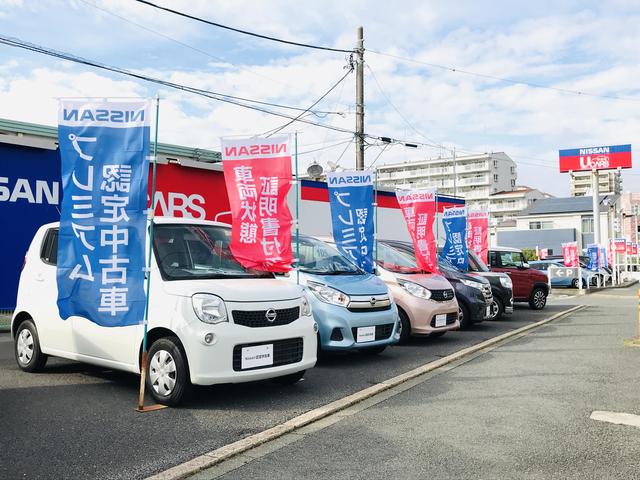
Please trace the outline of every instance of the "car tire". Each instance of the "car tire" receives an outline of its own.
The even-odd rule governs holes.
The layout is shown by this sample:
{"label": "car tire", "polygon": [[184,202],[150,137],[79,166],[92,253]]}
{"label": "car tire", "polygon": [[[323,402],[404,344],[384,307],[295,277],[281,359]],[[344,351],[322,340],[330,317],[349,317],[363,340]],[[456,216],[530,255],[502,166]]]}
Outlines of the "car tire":
{"label": "car tire", "polygon": [[[579,288],[578,279],[573,279],[572,282],[572,288]],[[582,288],[585,289],[587,288],[587,284],[585,279],[581,279],[582,283]]]}
{"label": "car tire", "polygon": [[190,384],[189,373],[185,356],[177,337],[165,337],[154,341],[148,352],[147,363],[146,381],[147,389],[157,403],[172,406],[178,405],[182,400]]}
{"label": "car tire", "polygon": [[361,354],[369,355],[373,356],[381,353],[386,349],[386,345],[382,345],[384,346],[379,346],[367,348],[363,348],[359,350]]}
{"label": "car tire", "polygon": [[539,310],[543,309],[546,305],[547,299],[547,293],[544,289],[540,287],[536,287],[533,291],[530,298],[529,303],[530,308],[535,310]]}
{"label": "car tire", "polygon": [[502,302],[499,297],[493,296],[493,302],[490,307],[491,315],[489,320],[499,320],[502,316],[504,312],[504,307]]}
{"label": "car tire", "polygon": [[38,332],[32,320],[24,320],[18,327],[14,341],[14,352],[17,363],[20,369],[27,372],[34,373],[42,370],[46,363],[48,358],[46,354],[42,353],[40,346]]}
{"label": "car tire", "polygon": [[440,331],[436,332],[431,332],[429,335],[429,337],[436,338],[441,337],[447,333],[447,331]]}
{"label": "car tire", "polygon": [[292,385],[296,383],[301,380],[304,376],[306,371],[303,370],[298,372],[291,374],[273,378],[270,379],[271,382],[280,385]]}
{"label": "car tire", "polygon": [[399,318],[400,322],[399,325],[400,329],[399,336],[399,343],[404,343],[408,342],[409,338],[411,335],[411,326],[409,318],[407,314],[402,310],[398,310]]}
{"label": "car tire", "polygon": [[463,329],[469,327],[471,324],[470,319],[470,314],[468,308],[463,303],[459,303],[459,316],[460,328]]}

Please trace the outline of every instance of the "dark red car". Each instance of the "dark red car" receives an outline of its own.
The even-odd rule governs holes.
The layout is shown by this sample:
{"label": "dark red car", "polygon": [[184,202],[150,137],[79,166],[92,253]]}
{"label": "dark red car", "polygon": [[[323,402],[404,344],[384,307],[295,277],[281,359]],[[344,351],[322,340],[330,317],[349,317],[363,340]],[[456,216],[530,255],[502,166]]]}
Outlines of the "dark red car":
{"label": "dark red car", "polygon": [[491,247],[488,254],[489,265],[492,271],[508,273],[513,283],[513,294],[515,302],[525,302],[529,303],[530,308],[538,310],[546,307],[547,297],[549,293],[548,279],[546,274],[529,266],[521,250],[508,247]]}

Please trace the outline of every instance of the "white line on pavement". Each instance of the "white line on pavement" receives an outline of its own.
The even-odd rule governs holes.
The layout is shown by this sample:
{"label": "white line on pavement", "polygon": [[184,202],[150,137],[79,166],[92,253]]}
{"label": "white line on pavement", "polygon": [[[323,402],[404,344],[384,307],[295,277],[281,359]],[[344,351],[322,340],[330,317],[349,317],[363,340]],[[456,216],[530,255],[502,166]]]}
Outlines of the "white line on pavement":
{"label": "white line on pavement", "polygon": [[621,425],[627,425],[636,427],[640,427],[640,416],[638,415],[620,412],[595,411],[591,413],[590,419],[598,421],[611,423]]}

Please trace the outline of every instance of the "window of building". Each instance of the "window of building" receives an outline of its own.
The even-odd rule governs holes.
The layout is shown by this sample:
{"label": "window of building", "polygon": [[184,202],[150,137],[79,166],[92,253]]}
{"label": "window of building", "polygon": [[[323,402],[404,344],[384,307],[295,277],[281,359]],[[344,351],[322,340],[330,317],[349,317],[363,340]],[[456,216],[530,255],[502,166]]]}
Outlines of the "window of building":
{"label": "window of building", "polygon": [[514,187],[515,187],[516,183],[516,180],[515,179],[511,179],[511,186]]}
{"label": "window of building", "polygon": [[553,222],[551,221],[533,221],[529,222],[529,230],[548,229],[552,229],[553,227]]}
{"label": "window of building", "polygon": [[582,233],[583,234],[588,234],[593,233],[594,229],[593,217],[583,217],[581,221]]}
{"label": "window of building", "polygon": [[493,160],[493,164],[494,168],[497,168],[498,166],[498,162],[497,160]]}
{"label": "window of building", "polygon": [[498,174],[494,174],[493,176],[494,182],[498,182]]}
{"label": "window of building", "polygon": [[516,173],[516,168],[515,166],[511,166],[511,173],[514,174]]}

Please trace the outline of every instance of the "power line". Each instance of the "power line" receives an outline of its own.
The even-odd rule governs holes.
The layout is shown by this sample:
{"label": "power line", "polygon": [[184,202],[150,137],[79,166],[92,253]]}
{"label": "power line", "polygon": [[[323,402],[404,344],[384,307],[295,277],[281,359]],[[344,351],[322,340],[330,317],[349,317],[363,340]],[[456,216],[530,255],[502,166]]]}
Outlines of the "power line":
{"label": "power line", "polygon": [[236,28],[214,22],[192,15],[169,8],[158,5],[146,0],[135,0],[140,3],[180,16],[203,23],[220,28],[251,36],[277,42],[290,45],[314,49],[321,50],[345,53],[352,53],[354,50],[347,50],[309,44],[281,39]]}
{"label": "power line", "polygon": [[[0,35],[0,44],[2,44],[69,61],[120,74],[183,91],[203,96],[215,100],[236,105],[241,107],[292,120],[297,118],[280,112],[277,112],[253,105],[248,105],[243,101],[254,103],[261,105],[267,105],[279,108],[287,108],[307,112],[307,109],[275,104],[218,93],[179,84],[147,76],[133,72],[124,69],[103,64],[49,49]],[[315,122],[298,117],[297,121],[304,123],[345,133],[354,134],[351,130]]]}
{"label": "power line", "polygon": [[514,84],[519,84],[535,88],[552,90],[562,93],[575,95],[626,101],[640,102],[640,98],[628,97],[624,97],[613,95],[598,94],[585,91],[568,89],[541,84],[521,80],[502,77],[480,73],[454,67],[427,62],[392,54],[368,49],[367,52],[400,60],[407,62],[445,70],[455,73],[459,73],[471,76]]}

